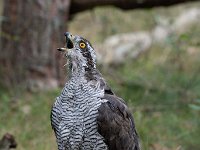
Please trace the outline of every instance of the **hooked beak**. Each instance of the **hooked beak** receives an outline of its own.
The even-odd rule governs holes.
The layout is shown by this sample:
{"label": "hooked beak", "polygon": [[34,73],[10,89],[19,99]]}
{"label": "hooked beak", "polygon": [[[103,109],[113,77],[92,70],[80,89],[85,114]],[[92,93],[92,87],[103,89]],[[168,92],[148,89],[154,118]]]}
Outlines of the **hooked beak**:
{"label": "hooked beak", "polygon": [[72,49],[74,46],[73,42],[74,36],[68,32],[65,32],[64,34],[66,38],[66,46],[62,48],[57,48],[57,50],[64,52],[68,51],[68,49]]}

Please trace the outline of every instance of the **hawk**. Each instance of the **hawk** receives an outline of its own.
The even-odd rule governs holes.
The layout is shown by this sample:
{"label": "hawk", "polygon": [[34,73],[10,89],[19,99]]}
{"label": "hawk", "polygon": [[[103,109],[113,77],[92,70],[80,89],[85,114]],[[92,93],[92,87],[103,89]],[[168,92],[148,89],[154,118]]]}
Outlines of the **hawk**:
{"label": "hawk", "polygon": [[58,50],[64,52],[67,59],[69,74],[69,79],[65,85],[60,95],[56,99],[51,111],[51,124],[56,136],[58,147],[59,150],[140,150],[138,139],[138,136],[135,127],[133,118],[128,108],[123,99],[115,95],[102,76],[96,67],[96,56],[95,51],[89,41],[82,37],[67,32],[65,33],[66,39],[66,46],[62,48],[58,48]]}

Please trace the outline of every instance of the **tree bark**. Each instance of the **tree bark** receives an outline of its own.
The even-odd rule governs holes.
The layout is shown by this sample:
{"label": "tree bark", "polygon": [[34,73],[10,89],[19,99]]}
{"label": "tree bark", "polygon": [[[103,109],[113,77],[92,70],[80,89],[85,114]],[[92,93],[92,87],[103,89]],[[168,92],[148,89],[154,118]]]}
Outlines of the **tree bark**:
{"label": "tree bark", "polygon": [[64,39],[62,35],[67,29],[66,23],[68,19],[70,0],[26,0],[4,0],[4,6],[3,15],[5,19],[2,23],[1,37],[0,59],[0,63],[2,64],[0,68],[1,80],[8,86],[18,85],[22,83],[26,85],[30,90],[39,89],[49,89],[57,87],[59,85],[59,81],[63,78],[64,73],[60,73],[65,70],[61,68],[60,61],[60,56],[56,50],[57,47],[64,43]]}
{"label": "tree bark", "polygon": [[91,9],[97,6],[101,6],[110,5],[120,8],[124,10],[134,9],[145,8],[150,8],[162,6],[168,6],[181,3],[188,2],[197,1],[199,0],[72,0],[71,3],[70,10],[70,14],[74,14],[85,10]]}

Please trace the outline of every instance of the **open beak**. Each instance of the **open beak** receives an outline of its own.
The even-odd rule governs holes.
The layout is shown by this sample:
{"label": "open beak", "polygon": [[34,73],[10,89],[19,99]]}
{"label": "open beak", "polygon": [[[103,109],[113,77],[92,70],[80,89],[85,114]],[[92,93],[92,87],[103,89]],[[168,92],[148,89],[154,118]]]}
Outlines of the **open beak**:
{"label": "open beak", "polygon": [[64,52],[68,51],[68,49],[72,49],[74,46],[73,42],[74,36],[68,32],[65,32],[64,34],[66,38],[66,46],[62,48],[57,48],[57,50]]}

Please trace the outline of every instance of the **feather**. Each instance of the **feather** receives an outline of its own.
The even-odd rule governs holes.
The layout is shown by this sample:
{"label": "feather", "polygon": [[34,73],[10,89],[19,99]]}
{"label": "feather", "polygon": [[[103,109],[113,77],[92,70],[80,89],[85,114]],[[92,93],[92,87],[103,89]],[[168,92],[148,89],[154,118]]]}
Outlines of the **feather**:
{"label": "feather", "polygon": [[105,141],[105,142],[108,146],[109,150],[139,150],[139,144],[138,139],[139,139],[136,131],[133,118],[130,112],[122,99],[114,95],[106,94],[105,93],[104,99],[108,100],[107,101],[107,102],[102,104],[99,108],[98,110],[99,114],[97,118],[98,130],[100,134],[104,137]]}

